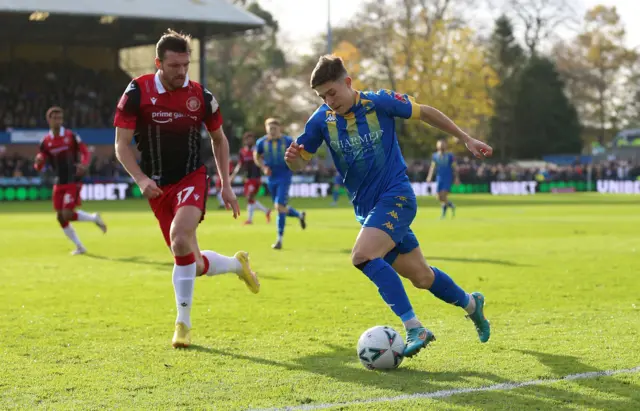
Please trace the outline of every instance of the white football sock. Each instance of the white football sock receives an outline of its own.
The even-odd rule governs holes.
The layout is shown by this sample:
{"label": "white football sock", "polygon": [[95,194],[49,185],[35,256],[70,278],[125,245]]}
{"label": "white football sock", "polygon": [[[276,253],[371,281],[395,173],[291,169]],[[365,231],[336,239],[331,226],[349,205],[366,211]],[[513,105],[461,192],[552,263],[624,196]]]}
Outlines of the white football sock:
{"label": "white football sock", "polygon": [[224,206],[225,205],[221,195],[221,192],[218,192],[216,196],[219,202],[219,204]]}
{"label": "white football sock", "polygon": [[84,248],[84,247],[78,237],[73,227],[70,224],[63,228],[64,234],[75,244],[77,248]]}
{"label": "white football sock", "polygon": [[90,214],[81,210],[77,210],[76,212],[77,216],[77,221],[88,221],[95,222],[97,218],[97,214]]}
{"label": "white football sock", "polygon": [[252,221],[254,212],[254,204],[249,204],[247,205],[248,213],[248,221]]}
{"label": "white football sock", "polygon": [[414,328],[422,327],[422,323],[416,318],[418,317],[413,317],[413,318],[408,320],[404,322],[404,325],[407,330]]}
{"label": "white football sock", "polygon": [[196,262],[182,266],[174,264],[173,275],[173,282],[175,294],[177,310],[177,316],[176,323],[181,322],[190,328],[191,324],[190,316],[193,297],[194,288],[196,273]]}
{"label": "white football sock", "polygon": [[254,208],[256,208],[261,211],[266,213],[268,210],[267,208],[258,201],[255,201],[253,205],[254,205]]}
{"label": "white football sock", "polygon": [[469,315],[473,314],[475,312],[476,306],[476,302],[474,298],[469,293],[469,303],[464,309]]}
{"label": "white football sock", "polygon": [[207,276],[211,276],[219,274],[231,273],[235,273],[237,274],[242,272],[242,266],[239,260],[234,257],[229,257],[221,255],[213,251],[205,250],[200,252],[209,262],[209,266],[207,272],[205,273]]}

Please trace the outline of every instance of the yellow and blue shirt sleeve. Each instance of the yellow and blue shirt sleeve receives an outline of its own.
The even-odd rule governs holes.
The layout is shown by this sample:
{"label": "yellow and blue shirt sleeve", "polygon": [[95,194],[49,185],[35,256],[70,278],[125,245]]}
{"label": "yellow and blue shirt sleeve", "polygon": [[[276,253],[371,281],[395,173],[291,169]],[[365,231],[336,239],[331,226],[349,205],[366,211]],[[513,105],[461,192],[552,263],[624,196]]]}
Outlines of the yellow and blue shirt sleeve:
{"label": "yellow and blue shirt sleeve", "polygon": [[297,144],[305,146],[300,153],[302,158],[308,162],[317,151],[317,150],[322,144],[323,140],[323,136],[319,127],[317,117],[315,114],[306,122],[304,131],[296,140]]}
{"label": "yellow and blue shirt sleeve", "polygon": [[379,90],[375,95],[376,104],[389,114],[390,116],[403,118],[406,119],[420,119],[420,106],[413,97],[406,94],[402,94],[389,90]]}
{"label": "yellow and blue shirt sleeve", "polygon": [[255,152],[259,155],[263,155],[264,153],[264,138],[262,138],[258,140],[254,149]]}

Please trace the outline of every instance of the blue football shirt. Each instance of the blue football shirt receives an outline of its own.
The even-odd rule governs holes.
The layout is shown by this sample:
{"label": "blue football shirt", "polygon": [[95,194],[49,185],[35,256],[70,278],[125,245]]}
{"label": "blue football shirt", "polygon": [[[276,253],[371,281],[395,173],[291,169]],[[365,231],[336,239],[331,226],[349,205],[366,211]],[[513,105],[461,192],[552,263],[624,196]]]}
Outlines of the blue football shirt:
{"label": "blue football shirt", "polygon": [[308,161],[324,141],[328,146],[337,170],[342,177],[346,188],[354,205],[374,204],[382,194],[401,184],[410,183],[406,174],[406,165],[398,143],[395,127],[395,118],[420,119],[420,107],[411,96],[387,90],[357,92],[356,102],[349,112],[343,116],[337,114],[324,104],[310,117],[305,126],[304,133],[297,138],[297,143],[305,146],[301,156]]}
{"label": "blue football shirt", "polygon": [[438,180],[445,181],[452,181],[454,176],[454,155],[451,153],[439,153],[437,152],[432,155],[432,160],[435,165],[436,175]]}
{"label": "blue football shirt", "polygon": [[293,138],[289,136],[282,136],[279,138],[271,139],[267,136],[262,136],[256,143],[255,149],[258,154],[264,156],[263,158],[264,164],[271,169],[271,173],[270,180],[283,180],[290,179],[293,174],[287,165],[284,158],[286,149],[288,148],[293,141]]}

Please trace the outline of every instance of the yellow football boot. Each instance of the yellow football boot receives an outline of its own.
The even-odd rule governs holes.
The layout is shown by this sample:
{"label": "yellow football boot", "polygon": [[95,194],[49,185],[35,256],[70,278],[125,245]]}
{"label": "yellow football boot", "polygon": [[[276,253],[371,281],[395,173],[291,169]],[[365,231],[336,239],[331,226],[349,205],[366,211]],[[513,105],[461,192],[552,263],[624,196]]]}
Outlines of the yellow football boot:
{"label": "yellow football boot", "polygon": [[176,324],[175,329],[174,335],[172,341],[172,346],[175,348],[186,348],[190,346],[191,340],[190,329],[184,323],[180,322]]}
{"label": "yellow football boot", "polygon": [[248,253],[243,251],[238,251],[234,256],[240,263],[242,267],[242,272],[238,274],[239,278],[243,280],[252,293],[258,294],[260,288],[260,284],[257,277],[256,273],[252,272],[250,267]]}

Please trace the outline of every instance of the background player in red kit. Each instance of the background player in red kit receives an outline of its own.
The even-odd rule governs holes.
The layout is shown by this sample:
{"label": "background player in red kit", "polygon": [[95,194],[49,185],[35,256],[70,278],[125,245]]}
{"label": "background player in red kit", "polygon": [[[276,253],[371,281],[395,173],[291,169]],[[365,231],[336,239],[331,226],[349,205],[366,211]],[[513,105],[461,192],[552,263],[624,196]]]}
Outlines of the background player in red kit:
{"label": "background player in red kit", "polygon": [[[229,153],[228,141],[222,129],[222,117],[215,97],[200,84],[189,80],[188,71],[190,60],[190,37],[170,30],[157,42],[155,63],[158,71],[132,80],[118,103],[114,124],[116,128],[116,156],[136,182],[147,199],[158,221],[166,243],[174,254],[173,283],[178,314],[172,344],[176,348],[190,346],[190,315],[196,276],[205,274],[210,276],[229,272],[237,274],[254,294],[259,291],[259,281],[250,268],[247,252],[237,252],[234,257],[223,256],[211,251],[200,251],[197,241],[196,230],[205,213],[205,204],[208,193],[208,177],[200,156],[200,131],[203,121],[210,134],[213,151],[222,183],[222,196],[227,207],[233,209],[234,219],[239,215],[238,203],[230,184],[228,171]],[[132,143],[134,137],[142,162],[138,165]]]}
{"label": "background player in red kit", "polygon": [[270,223],[271,210],[267,208],[255,199],[261,185],[261,171],[260,167],[256,165],[253,157],[253,153],[255,142],[255,135],[250,132],[246,132],[243,136],[243,146],[239,153],[238,162],[231,176],[231,182],[238,173],[242,170],[245,175],[244,186],[244,194],[247,199],[248,218],[244,224],[252,224],[253,214],[256,208],[265,213],[267,222]]}
{"label": "background player in red kit", "polygon": [[53,204],[57,214],[57,218],[66,236],[75,244],[76,248],[72,253],[74,255],[86,253],[86,249],[81,242],[70,222],[75,221],[87,221],[94,222],[104,233],[108,229],[98,213],[90,214],[75,208],[81,205],[80,191],[81,187],[81,179],[85,172],[90,160],[90,155],[86,146],[81,140],[79,136],[69,129],[63,128],[63,110],[59,107],[51,107],[45,115],[51,131],[41,140],[39,151],[35,159],[34,169],[41,171],[47,163],[53,168],[56,175],[53,191]]}

